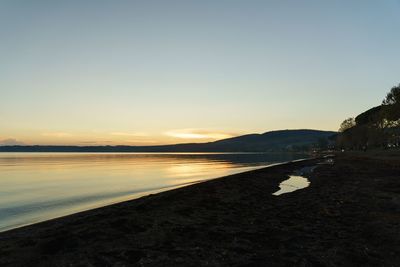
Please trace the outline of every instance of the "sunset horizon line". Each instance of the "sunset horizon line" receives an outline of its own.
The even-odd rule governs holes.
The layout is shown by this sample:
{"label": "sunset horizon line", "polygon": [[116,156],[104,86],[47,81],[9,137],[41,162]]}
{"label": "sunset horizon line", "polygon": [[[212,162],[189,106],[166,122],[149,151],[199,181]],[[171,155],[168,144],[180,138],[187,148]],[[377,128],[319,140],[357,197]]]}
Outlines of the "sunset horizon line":
{"label": "sunset horizon line", "polygon": [[[75,146],[79,147],[94,146],[134,146],[138,147],[159,146],[190,144],[198,144],[215,142],[221,140],[248,135],[261,135],[266,133],[284,131],[309,130],[316,131],[337,132],[337,130],[312,128],[286,128],[282,129],[276,129],[264,131],[252,132],[244,132],[244,131],[236,133],[220,131],[203,131],[205,130],[188,132],[182,131],[188,129],[184,129],[169,131],[164,133],[165,136],[173,137],[174,139],[165,142],[154,140],[129,140],[125,141],[121,140],[91,140],[71,141],[69,142],[65,140],[63,141],[33,142],[25,141],[21,139],[12,138],[0,138],[0,146]],[[145,133],[111,132],[110,135],[119,136],[132,136],[149,138],[155,135],[146,135]],[[64,132],[55,132],[51,134],[47,132],[41,135],[44,136],[51,136],[61,138],[73,138],[75,135]]]}

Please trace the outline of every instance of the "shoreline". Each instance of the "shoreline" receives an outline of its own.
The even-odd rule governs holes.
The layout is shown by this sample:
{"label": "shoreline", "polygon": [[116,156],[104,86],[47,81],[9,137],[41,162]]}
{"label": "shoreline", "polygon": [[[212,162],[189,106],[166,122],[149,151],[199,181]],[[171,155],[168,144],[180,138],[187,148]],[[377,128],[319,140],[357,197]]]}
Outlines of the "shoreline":
{"label": "shoreline", "polygon": [[309,178],[311,184],[307,188],[278,196],[271,195],[279,189],[279,183],[284,180],[295,170],[321,162],[325,159],[313,159],[258,169],[215,179],[79,213],[0,233],[0,265],[5,266],[67,266],[71,265],[118,266],[330,266],[394,266],[400,263],[399,235],[400,231],[399,220],[400,203],[396,194],[400,193],[400,183],[396,176],[400,170],[400,161],[397,157],[390,163],[374,158],[338,154],[333,165],[319,165]]}

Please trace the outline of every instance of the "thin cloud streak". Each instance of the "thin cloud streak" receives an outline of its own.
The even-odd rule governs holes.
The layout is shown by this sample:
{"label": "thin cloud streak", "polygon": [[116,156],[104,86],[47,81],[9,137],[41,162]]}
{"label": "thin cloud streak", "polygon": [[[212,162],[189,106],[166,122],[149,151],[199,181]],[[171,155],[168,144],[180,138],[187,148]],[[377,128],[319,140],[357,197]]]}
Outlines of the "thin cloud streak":
{"label": "thin cloud streak", "polygon": [[64,138],[72,137],[73,135],[74,134],[63,132],[48,132],[40,134],[43,136],[49,137]]}
{"label": "thin cloud streak", "polygon": [[128,132],[113,132],[111,133],[110,134],[110,135],[119,136],[129,136],[142,137],[146,137],[149,136],[145,133],[141,132],[136,132],[132,133]]}
{"label": "thin cloud streak", "polygon": [[172,137],[183,139],[203,139],[216,140],[228,138],[233,137],[238,135],[239,134],[232,133],[228,133],[220,131],[207,130],[203,129],[175,129],[177,130],[172,130],[165,133],[165,135]]}

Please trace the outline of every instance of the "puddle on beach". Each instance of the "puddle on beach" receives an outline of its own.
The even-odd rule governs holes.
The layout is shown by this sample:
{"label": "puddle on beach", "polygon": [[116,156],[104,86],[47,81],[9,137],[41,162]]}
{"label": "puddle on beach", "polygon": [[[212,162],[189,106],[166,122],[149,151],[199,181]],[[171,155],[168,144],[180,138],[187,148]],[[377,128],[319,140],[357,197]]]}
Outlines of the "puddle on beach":
{"label": "puddle on beach", "polygon": [[[289,193],[296,191],[300,189],[304,189],[310,185],[310,182],[307,177],[304,177],[312,173],[317,166],[309,166],[301,169],[297,171],[292,175],[289,176],[289,179],[282,181],[279,185],[280,189],[272,194],[273,195],[278,196],[282,194]],[[317,164],[319,165],[332,165],[334,164],[334,160],[330,156],[326,156],[326,160],[320,163]]]}
{"label": "puddle on beach", "polygon": [[282,194],[288,193],[301,189],[308,187],[310,183],[308,179],[304,177],[300,176],[290,176],[290,178],[281,182],[279,186],[280,188],[279,190],[274,193],[273,194],[273,195],[278,196]]}
{"label": "puddle on beach", "polygon": [[292,175],[289,176],[289,179],[282,181],[279,185],[279,190],[273,193],[273,195],[278,196],[282,194],[289,193],[293,192],[297,190],[306,188],[310,185],[310,181],[304,176],[313,172],[313,170],[317,167],[315,166],[308,166],[310,167],[305,167],[297,171]]}

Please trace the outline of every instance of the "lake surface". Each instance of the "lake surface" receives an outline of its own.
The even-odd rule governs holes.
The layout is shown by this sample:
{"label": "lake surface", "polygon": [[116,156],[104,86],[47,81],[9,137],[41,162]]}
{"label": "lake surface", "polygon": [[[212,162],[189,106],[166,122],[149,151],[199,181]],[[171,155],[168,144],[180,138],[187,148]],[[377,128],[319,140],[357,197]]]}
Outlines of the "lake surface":
{"label": "lake surface", "polygon": [[209,179],[254,169],[275,163],[288,161],[308,157],[300,154],[255,153],[0,153],[0,231],[6,230],[110,204],[131,199]]}

